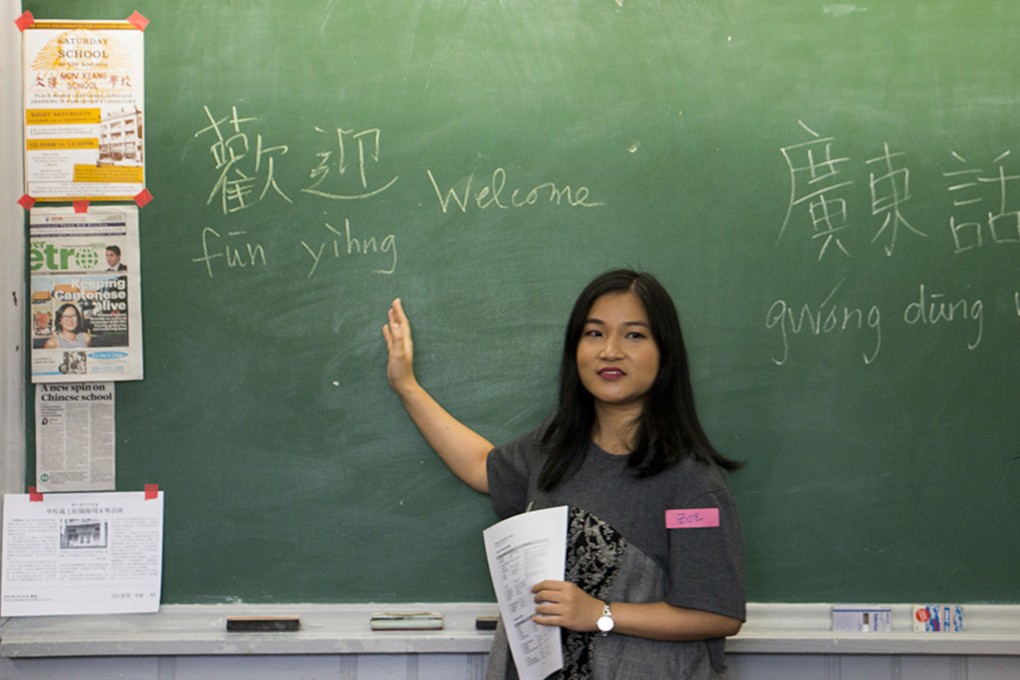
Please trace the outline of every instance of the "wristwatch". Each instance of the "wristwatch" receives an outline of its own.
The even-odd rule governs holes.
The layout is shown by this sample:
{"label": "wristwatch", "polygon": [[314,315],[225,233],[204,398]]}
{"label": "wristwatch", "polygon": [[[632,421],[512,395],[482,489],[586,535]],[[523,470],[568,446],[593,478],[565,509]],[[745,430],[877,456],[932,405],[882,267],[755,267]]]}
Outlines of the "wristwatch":
{"label": "wristwatch", "polygon": [[612,614],[610,603],[605,602],[602,610],[602,614],[598,619],[596,625],[602,636],[606,636],[613,630],[615,623]]}

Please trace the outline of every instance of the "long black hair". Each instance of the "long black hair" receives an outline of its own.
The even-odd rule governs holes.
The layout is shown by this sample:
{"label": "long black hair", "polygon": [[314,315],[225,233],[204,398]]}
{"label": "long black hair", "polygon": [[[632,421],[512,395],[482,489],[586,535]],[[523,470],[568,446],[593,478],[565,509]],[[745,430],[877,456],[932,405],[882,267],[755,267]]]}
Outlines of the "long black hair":
{"label": "long black hair", "polygon": [[628,464],[639,477],[653,476],[687,457],[706,463],[713,463],[727,470],[737,470],[744,464],[721,455],[711,443],[701,424],[696,411],[686,350],[675,305],[665,289],[651,274],[619,268],[600,275],[587,285],[576,301],[567,324],[561,361],[559,403],[541,442],[547,456],[538,481],[541,489],[550,490],[577,471],[588,451],[596,418],[593,396],[583,387],[578,370],[576,352],[591,308],[597,299],[609,293],[633,292],[643,304],[660,357],[658,374],[647,395],[637,426],[637,435],[633,451],[628,456]]}

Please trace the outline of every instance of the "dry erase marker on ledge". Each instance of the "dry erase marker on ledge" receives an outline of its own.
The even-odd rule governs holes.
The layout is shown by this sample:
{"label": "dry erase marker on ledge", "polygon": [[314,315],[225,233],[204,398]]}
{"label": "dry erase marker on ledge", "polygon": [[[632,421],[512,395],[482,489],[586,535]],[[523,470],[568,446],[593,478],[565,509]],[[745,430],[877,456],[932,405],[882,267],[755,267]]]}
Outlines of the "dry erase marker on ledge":
{"label": "dry erase marker on ledge", "polygon": [[256,616],[232,616],[227,618],[226,630],[232,632],[292,632],[300,629],[300,617],[287,615],[279,616]]}
{"label": "dry erase marker on ledge", "polygon": [[370,624],[372,630],[438,630],[444,628],[444,619],[442,614],[437,612],[405,612],[395,611],[393,612],[376,612],[372,614]]}

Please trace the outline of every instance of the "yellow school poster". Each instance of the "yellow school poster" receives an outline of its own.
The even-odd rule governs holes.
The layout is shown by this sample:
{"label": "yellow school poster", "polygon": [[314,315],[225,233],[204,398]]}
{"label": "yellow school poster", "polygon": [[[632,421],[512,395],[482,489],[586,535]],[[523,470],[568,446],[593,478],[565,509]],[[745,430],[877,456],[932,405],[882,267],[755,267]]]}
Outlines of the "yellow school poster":
{"label": "yellow school poster", "polygon": [[26,194],[36,201],[131,201],[145,189],[145,137],[143,25],[130,21],[98,22],[86,21],[33,21],[23,32],[25,152]]}

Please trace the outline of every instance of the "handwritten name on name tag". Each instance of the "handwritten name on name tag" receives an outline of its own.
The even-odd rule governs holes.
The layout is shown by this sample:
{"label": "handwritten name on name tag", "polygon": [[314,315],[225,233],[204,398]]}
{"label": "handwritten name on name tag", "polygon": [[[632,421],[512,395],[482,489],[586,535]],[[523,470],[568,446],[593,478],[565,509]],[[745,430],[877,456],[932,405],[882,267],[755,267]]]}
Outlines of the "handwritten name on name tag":
{"label": "handwritten name on name tag", "polygon": [[692,509],[681,509],[667,510],[665,514],[666,529],[687,529],[714,528],[720,526],[719,508],[694,508]]}

